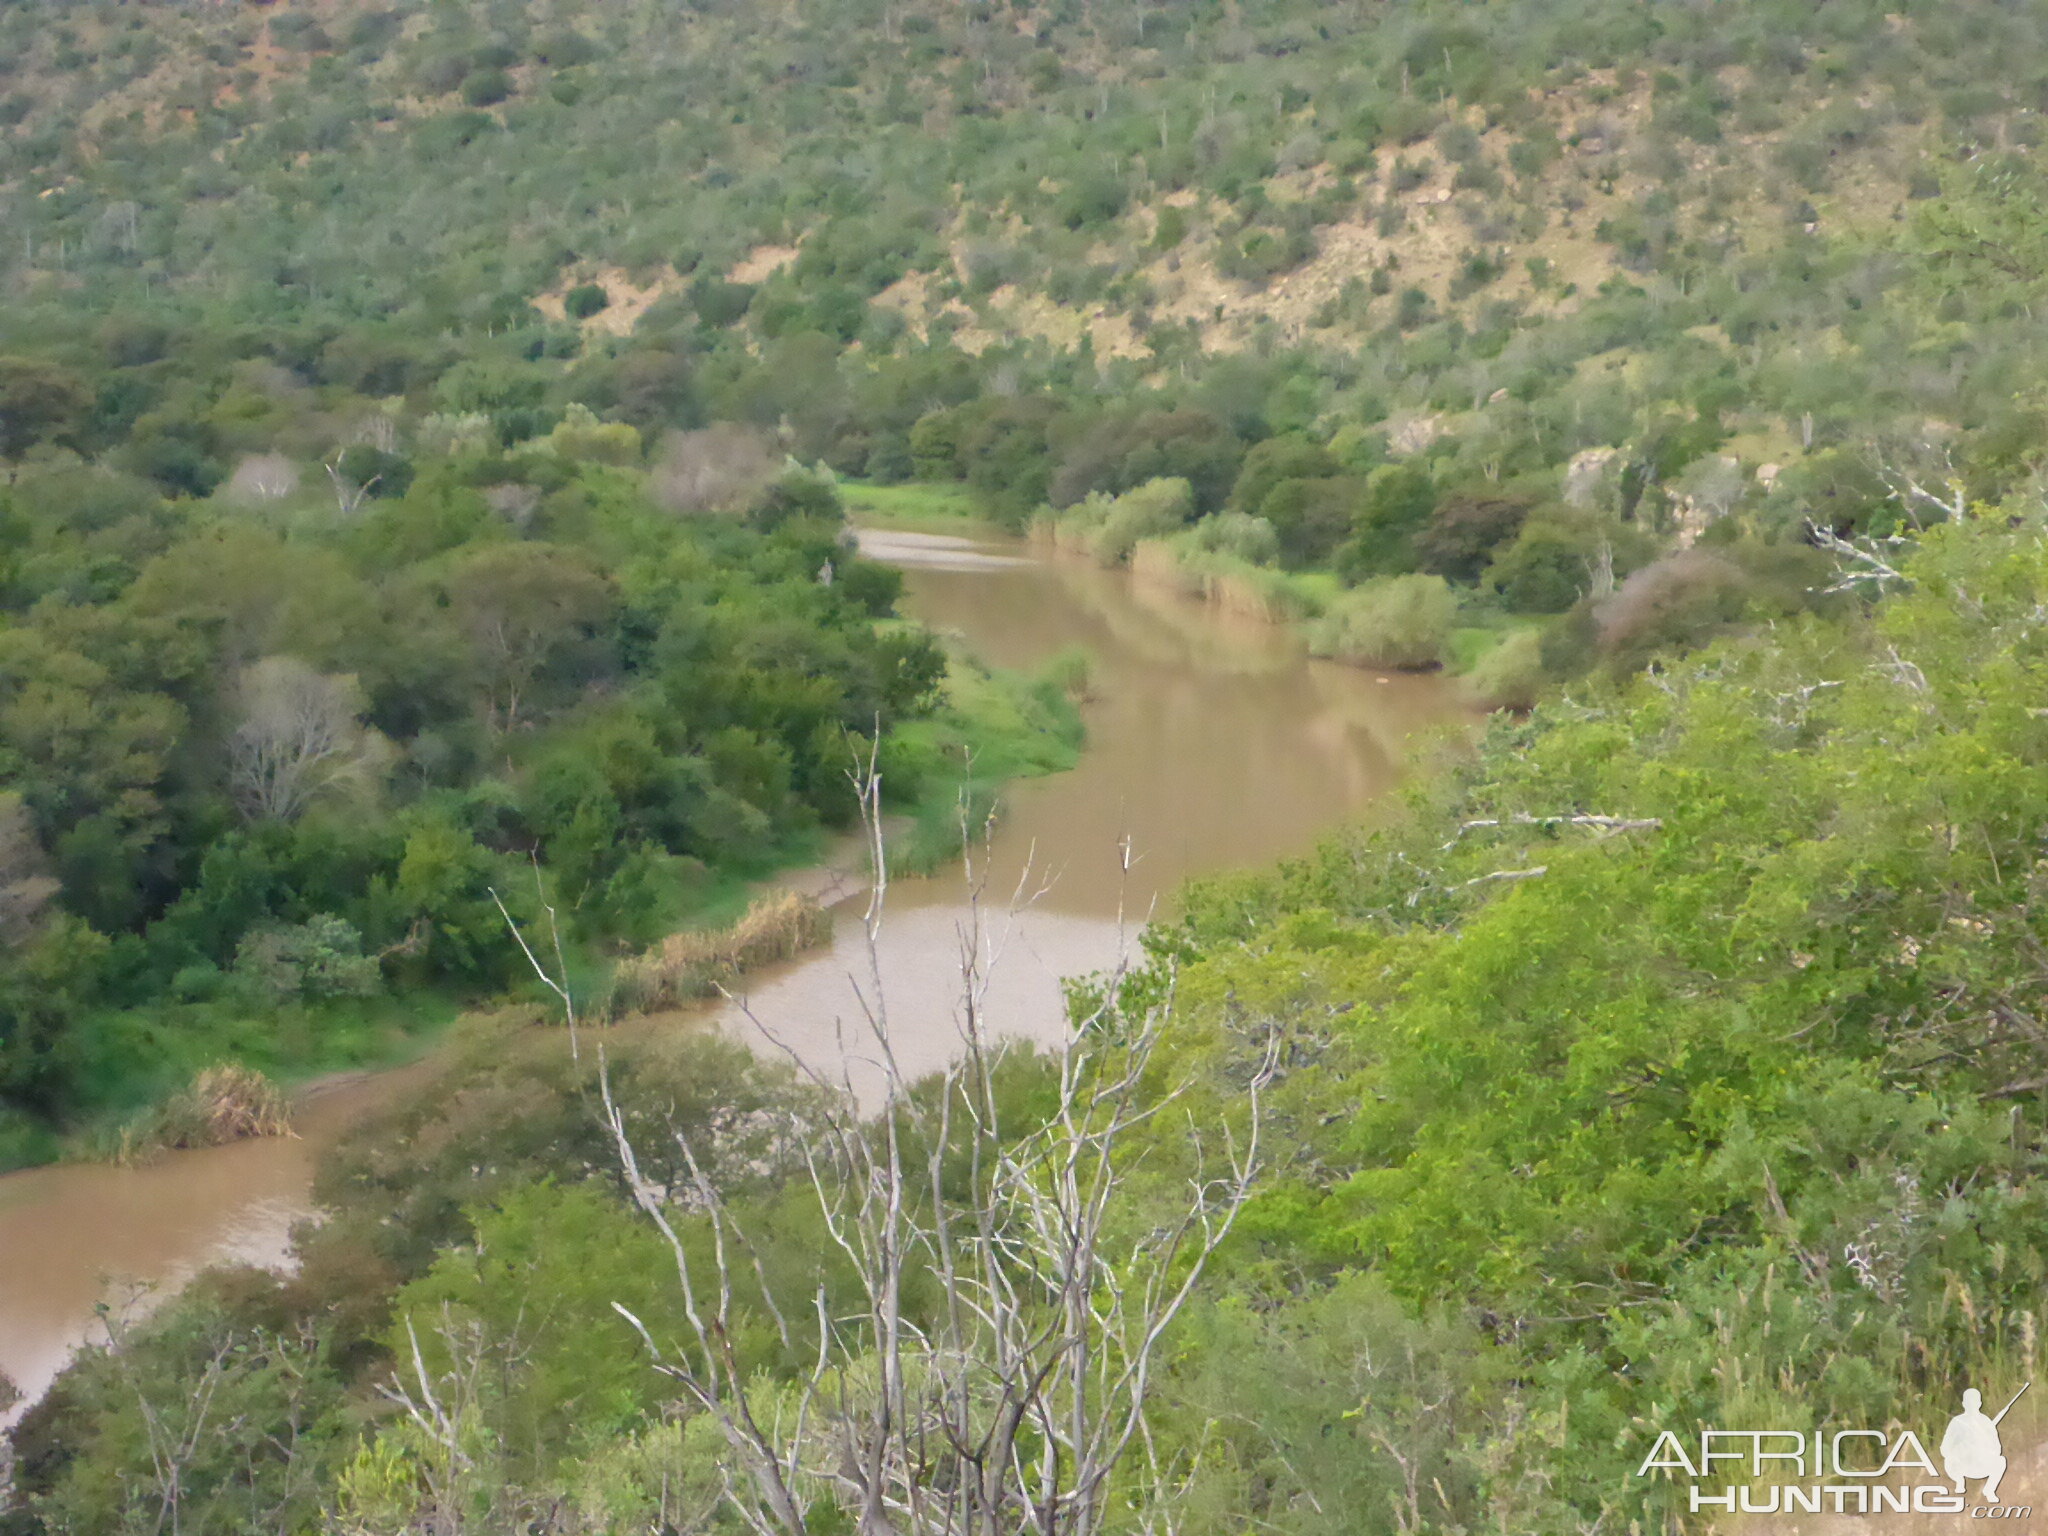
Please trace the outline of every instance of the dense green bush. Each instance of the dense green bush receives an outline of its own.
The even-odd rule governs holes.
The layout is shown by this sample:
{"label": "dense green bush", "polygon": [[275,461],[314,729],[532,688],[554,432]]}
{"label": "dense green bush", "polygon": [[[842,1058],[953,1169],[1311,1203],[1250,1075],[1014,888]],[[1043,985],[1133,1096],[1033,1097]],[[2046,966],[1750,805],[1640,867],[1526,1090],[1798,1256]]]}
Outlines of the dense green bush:
{"label": "dense green bush", "polygon": [[586,282],[570,289],[563,298],[564,311],[571,319],[580,320],[589,318],[608,308],[610,304],[610,297],[604,285],[594,282]]}
{"label": "dense green bush", "polygon": [[1378,579],[1340,596],[1309,629],[1309,644],[1316,654],[1367,665],[1404,669],[1429,669],[1443,664],[1458,603],[1449,586],[1437,575],[1412,574]]}
{"label": "dense green bush", "polygon": [[[564,899],[569,942],[592,947],[657,932],[698,896],[706,870],[758,869],[804,831],[851,815],[844,764],[852,741],[927,709],[943,663],[926,636],[874,627],[898,589],[840,546],[840,505],[828,479],[797,473],[767,483],[745,526],[677,521],[653,508],[640,481],[638,432],[572,402],[549,433],[514,458],[468,436],[455,456],[408,458],[365,443],[279,481],[274,524],[239,503],[166,502],[147,481],[62,464],[21,469],[4,511],[10,544],[0,665],[0,889],[27,892],[0,958],[0,1101],[9,1112],[65,1120],[197,1070],[206,1040],[240,1040],[244,1014],[365,1008],[394,980],[408,991],[493,989],[511,981],[493,885],[520,911],[534,899],[527,849]],[[290,1063],[294,1030],[309,1061],[359,1048],[296,1023],[257,1044],[266,1068]]]}

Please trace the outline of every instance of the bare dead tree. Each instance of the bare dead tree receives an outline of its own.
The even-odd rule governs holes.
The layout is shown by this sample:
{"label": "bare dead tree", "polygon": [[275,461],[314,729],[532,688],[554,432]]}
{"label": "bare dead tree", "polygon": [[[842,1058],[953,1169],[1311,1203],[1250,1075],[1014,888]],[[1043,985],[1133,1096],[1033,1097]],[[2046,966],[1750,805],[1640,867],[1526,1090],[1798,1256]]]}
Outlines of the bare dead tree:
{"label": "bare dead tree", "polygon": [[419,1462],[425,1494],[426,1529],[443,1536],[453,1536],[472,1527],[468,1515],[472,1486],[479,1471],[477,1451],[487,1448],[489,1437],[482,1424],[483,1399],[490,1373],[502,1366],[488,1345],[483,1325],[474,1318],[459,1318],[444,1304],[436,1332],[448,1360],[445,1369],[429,1367],[413,1318],[404,1319],[410,1359],[377,1391],[402,1411],[418,1433],[424,1453]]}
{"label": "bare dead tree", "polygon": [[1838,557],[1837,579],[1822,591],[1829,593],[1857,590],[1860,584],[1868,583],[1872,590],[1881,592],[1888,583],[1908,583],[1911,579],[1880,552],[1911,547],[1913,540],[1901,535],[1892,535],[1881,538],[1863,537],[1852,541],[1809,519],[1807,525],[1808,536],[1816,546]]}
{"label": "bare dead tree", "polygon": [[290,458],[278,453],[246,455],[237,465],[223,491],[227,498],[242,504],[260,504],[281,500],[293,494],[299,487],[299,470]]}
{"label": "bare dead tree", "polygon": [[108,1337],[108,1353],[136,1402],[143,1427],[148,1468],[146,1496],[155,1502],[152,1530],[177,1536],[183,1531],[186,1473],[214,1426],[214,1404],[224,1380],[230,1375],[234,1344],[232,1337],[218,1339],[196,1381],[187,1383],[176,1404],[165,1405],[150,1394],[135,1368],[128,1327],[117,1310],[103,1303],[96,1310]]}
{"label": "bare dead tree", "polygon": [[[1930,513],[1935,521],[1961,521],[1967,514],[1967,489],[1962,474],[1955,464],[1952,445],[1925,446],[1918,455],[1900,451],[1880,462],[1878,473],[1888,489],[1889,499],[1897,504],[1912,527],[1921,528]],[[1932,461],[1923,467],[1912,462],[1914,457]]]}
{"label": "bare dead tree", "polygon": [[784,455],[767,432],[733,423],[715,423],[704,428],[667,434],[660,444],[651,483],[657,503],[670,511],[686,513],[739,511],[760,495],[784,468]]}
{"label": "bare dead tree", "polygon": [[[992,946],[970,851],[970,915],[960,933],[959,1051],[949,1066],[914,1091],[893,1047],[878,941],[888,885],[879,814],[880,781],[871,760],[857,778],[875,874],[865,920],[868,980],[857,988],[860,1024],[844,1055],[880,1069],[884,1093],[879,1113],[863,1115],[846,1065],[835,1081],[815,1063],[795,1060],[827,1100],[805,1142],[808,1183],[830,1239],[854,1278],[850,1295],[781,1296],[742,1218],[724,1199],[685,1137],[676,1138],[693,1184],[679,1205],[648,1178],[602,1072],[604,1105],[632,1197],[672,1250],[686,1329],[680,1344],[666,1348],[630,1310],[617,1308],[694,1410],[716,1426],[727,1449],[726,1502],[759,1536],[801,1536],[829,1505],[865,1536],[1093,1536],[1106,1527],[1113,1478],[1156,1490],[1166,1482],[1146,1417],[1163,1341],[1241,1211],[1256,1178],[1263,1093],[1276,1064],[1270,1041],[1249,1077],[1242,1132],[1200,1126],[1178,1090],[1155,1082],[1171,1004],[1126,1006],[1120,966],[1053,1057],[1053,1110],[1031,1124],[1010,1123],[998,1084],[1004,1053],[985,1012],[1001,942]],[[740,1350],[742,1277],[750,1273],[795,1377],[785,1389],[766,1388]],[[1135,1207],[1132,1179],[1148,1170],[1138,1132],[1159,1155],[1171,1127],[1184,1133],[1185,1168],[1152,1181],[1177,1190],[1167,1211]],[[814,1316],[817,1342],[800,1350],[791,1318]],[[913,1288],[942,1300],[921,1312],[906,1301]]]}
{"label": "bare dead tree", "polygon": [[541,871],[536,857],[533,864],[537,902],[547,921],[556,968],[551,974],[535,953],[494,887],[489,888],[489,893],[520,948],[538,977],[560,1000],[567,1025],[572,1060],[580,1061],[578,1024],[560,932],[556,908],[547,901]]}
{"label": "bare dead tree", "polygon": [[1597,556],[1587,559],[1589,581],[1587,595],[1596,600],[1603,600],[1612,596],[1616,588],[1612,540],[1602,539]]}
{"label": "bare dead tree", "polygon": [[229,740],[230,782],[237,802],[251,819],[295,820],[317,796],[339,789],[363,787],[375,779],[389,750],[383,738],[360,722],[365,703],[353,677],[322,674],[295,657],[274,655],[245,668],[235,689],[239,720]]}
{"label": "bare dead tree", "polygon": [[1571,827],[1594,829],[1598,835],[1595,840],[1633,831],[1662,829],[1661,817],[1634,818],[1600,814],[1580,814],[1564,813],[1540,816],[1519,812],[1507,818],[1479,818],[1462,822],[1455,836],[1441,847],[1445,850],[1453,848],[1467,833],[1511,827],[1534,827],[1548,829]]}
{"label": "bare dead tree", "polygon": [[358,486],[342,473],[340,466],[341,460],[337,458],[322,464],[335,493],[339,512],[344,519],[353,519],[365,499],[371,494],[382,478],[381,474],[373,476],[366,482]]}

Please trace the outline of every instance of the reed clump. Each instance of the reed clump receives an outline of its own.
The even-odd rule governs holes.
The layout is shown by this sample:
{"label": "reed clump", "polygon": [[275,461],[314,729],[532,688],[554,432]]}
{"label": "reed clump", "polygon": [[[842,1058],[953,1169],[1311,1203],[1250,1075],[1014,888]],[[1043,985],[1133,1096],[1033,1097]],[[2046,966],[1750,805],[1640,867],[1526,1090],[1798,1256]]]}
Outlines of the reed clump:
{"label": "reed clump", "polygon": [[830,918],[815,899],[785,891],[757,898],[739,920],[725,928],[674,933],[653,949],[620,965],[614,977],[614,1005],[623,1012],[643,1012],[715,995],[749,969],[786,960],[827,941],[831,930]]}
{"label": "reed clump", "polygon": [[223,1062],[200,1071],[189,1085],[122,1130],[115,1159],[124,1164],[140,1164],[168,1151],[220,1146],[243,1140],[294,1135],[289,1097],[276,1083],[257,1069]]}
{"label": "reed clump", "polygon": [[1142,541],[1131,554],[1133,578],[1211,603],[1226,614],[1276,625],[1299,622],[1316,616],[1316,600],[1283,570],[1253,563],[1228,552],[1209,549],[1187,538]]}

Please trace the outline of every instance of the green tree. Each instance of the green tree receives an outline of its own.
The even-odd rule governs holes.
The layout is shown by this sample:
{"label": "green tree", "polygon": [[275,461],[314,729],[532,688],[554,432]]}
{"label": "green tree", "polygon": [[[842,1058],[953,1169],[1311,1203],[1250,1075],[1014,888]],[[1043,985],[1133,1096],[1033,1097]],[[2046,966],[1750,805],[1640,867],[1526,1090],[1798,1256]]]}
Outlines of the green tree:
{"label": "green tree", "polygon": [[39,443],[73,441],[94,405],[84,381],[73,371],[36,357],[0,356],[0,457],[17,458]]}
{"label": "green tree", "polygon": [[582,657],[587,668],[600,664],[604,630],[615,609],[615,595],[609,582],[580,551],[534,542],[486,545],[463,556],[451,568],[444,583],[450,605],[476,659],[492,718],[507,730],[519,723],[522,708],[530,706],[537,687],[549,681],[555,671]]}

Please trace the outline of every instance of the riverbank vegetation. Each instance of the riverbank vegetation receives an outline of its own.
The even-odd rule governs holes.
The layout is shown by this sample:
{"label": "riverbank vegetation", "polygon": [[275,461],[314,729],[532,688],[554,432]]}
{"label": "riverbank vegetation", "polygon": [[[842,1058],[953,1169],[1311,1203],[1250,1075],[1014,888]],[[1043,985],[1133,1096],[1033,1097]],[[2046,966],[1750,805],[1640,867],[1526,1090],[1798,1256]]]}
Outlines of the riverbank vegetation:
{"label": "riverbank vegetation", "polygon": [[[893,874],[926,875],[957,859],[965,844],[978,843],[998,809],[999,792],[1011,781],[1067,770],[1078,761],[1086,733],[1079,705],[1086,695],[1089,661],[1085,652],[1074,648],[1051,656],[1034,674],[993,670],[961,651],[950,652],[944,690],[946,707],[897,730],[876,765],[890,805],[907,801],[911,822],[887,840],[886,859]],[[913,786],[907,797],[891,785]]]}
{"label": "riverbank vegetation", "polygon": [[[885,621],[898,578],[850,554],[828,483],[790,472],[762,487],[748,515],[678,515],[654,505],[639,474],[541,445],[513,455],[489,447],[418,460],[403,493],[312,488],[258,500],[168,498],[150,481],[67,455],[19,466],[7,495],[13,548],[0,649],[8,939],[0,979],[0,1124],[14,1159],[47,1144],[48,1127],[128,1110],[228,1058],[284,1078],[374,1060],[469,997],[518,984],[496,901],[530,922],[545,891],[581,969],[659,939],[742,881],[804,852],[852,814],[851,768],[868,740],[933,712],[971,739],[976,723],[939,706],[943,655],[917,628]],[[917,799],[923,735],[901,747],[904,795]]]}
{"label": "riverbank vegetation", "polygon": [[[2047,1259],[2038,992],[2043,674],[2048,674],[2048,519],[2019,506],[1945,525],[1888,558],[1887,597],[1841,593],[1830,610],[1497,721],[1476,760],[1417,792],[1411,817],[1271,870],[1201,879],[1121,988],[1074,993],[1112,1041],[1164,1017],[1144,1081],[1181,1084],[1173,1118],[1138,1117],[1113,1226],[1161,1221],[1199,1149],[1260,1144],[1262,1175],[1174,1329],[1146,1408],[1148,1456],[1115,1486],[1186,1531],[1373,1531],[1662,1527],[1673,1490],[1635,1473],[1659,1427],[1921,1423],[1970,1383],[2010,1390],[2043,1368],[2036,1310]],[[720,1484],[738,1470],[701,1399],[678,1397],[614,1302],[666,1347],[715,1305],[769,1439],[806,1433],[772,1412],[817,1366],[812,1323],[765,1305],[787,1283],[856,1306],[861,1280],[831,1249],[801,1153],[820,1091],[703,1033],[615,1047],[611,1093],[641,1162],[630,1184],[596,1103],[596,1065],[515,1019],[472,1025],[468,1052],[433,1089],[356,1133],[321,1181],[334,1218],[305,1237],[297,1276],[219,1276],[76,1365],[17,1433],[27,1532],[147,1529],[162,1484],[128,1474],[148,1422],[199,1432],[211,1388],[261,1443],[192,1432],[181,1495],[223,1530],[403,1529],[432,1518],[479,1530],[537,1517],[577,1533],[666,1518],[677,1530],[725,1530]],[[988,1081],[1024,1137],[1058,1092],[1040,1059],[1015,1054]],[[858,1338],[833,1332],[826,1362],[847,1412],[878,1388]],[[941,1322],[938,1253],[919,1253],[904,1280],[905,1318]],[[666,1241],[635,1207],[653,1201],[692,1265],[681,1289]],[[423,1424],[402,1409],[430,1388],[440,1409]]]}
{"label": "riverbank vegetation", "polygon": [[686,931],[672,935],[644,954],[624,961],[614,970],[609,1005],[613,1011],[648,1012],[715,995],[751,969],[789,959],[829,938],[830,919],[815,901],[796,893],[785,892],[757,898],[737,921],[724,929]]}

